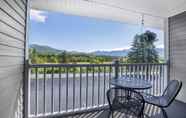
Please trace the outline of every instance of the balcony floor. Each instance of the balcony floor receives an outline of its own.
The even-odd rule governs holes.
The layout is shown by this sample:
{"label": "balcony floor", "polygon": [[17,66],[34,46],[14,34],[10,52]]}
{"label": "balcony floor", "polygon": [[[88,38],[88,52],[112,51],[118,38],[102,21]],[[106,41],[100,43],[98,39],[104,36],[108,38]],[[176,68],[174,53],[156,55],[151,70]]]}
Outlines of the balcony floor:
{"label": "balcony floor", "polygon": [[[168,117],[169,118],[186,118],[186,103],[185,103],[178,101],[174,101],[166,110]],[[106,110],[104,111],[91,112],[87,113],[79,114],[71,116],[65,117],[66,118],[108,118],[108,110]],[[159,109],[157,107],[149,106],[145,108],[145,114],[146,114],[145,118],[163,118],[163,116]],[[114,118],[126,118],[124,114],[121,114],[116,112],[114,115]],[[63,117],[57,117],[60,118],[65,118]]]}

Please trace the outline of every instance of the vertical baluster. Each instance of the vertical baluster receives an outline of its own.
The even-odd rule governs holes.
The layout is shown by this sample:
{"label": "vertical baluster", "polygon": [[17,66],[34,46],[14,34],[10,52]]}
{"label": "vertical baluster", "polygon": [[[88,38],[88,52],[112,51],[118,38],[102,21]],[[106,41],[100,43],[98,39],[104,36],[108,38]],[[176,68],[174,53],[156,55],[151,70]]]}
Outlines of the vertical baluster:
{"label": "vertical baluster", "polygon": [[152,75],[153,87],[153,95],[155,95],[155,88],[156,90],[155,85],[155,74],[154,76],[155,67],[153,63],[152,65]]}
{"label": "vertical baluster", "polygon": [[141,79],[141,69],[142,65],[140,64],[138,65],[137,66],[137,70],[138,74],[136,75],[138,75],[138,79]]}
{"label": "vertical baluster", "polygon": [[154,65],[150,64],[151,67],[150,72],[150,76],[152,77],[150,77],[152,85],[152,92],[151,90],[152,93],[150,94],[154,95],[154,87],[153,74],[153,66]]}
{"label": "vertical baluster", "polygon": [[157,72],[158,84],[158,88],[159,92],[158,90],[158,95],[161,95],[161,85],[160,81],[161,83],[160,72],[160,65],[157,65]]}
{"label": "vertical baluster", "polygon": [[106,91],[105,93],[106,89],[105,91],[106,87],[105,85],[106,73],[106,67],[104,65],[104,88],[103,95],[104,93],[103,98],[103,104],[105,104],[105,99]]}
{"label": "vertical baluster", "polygon": [[97,97],[98,101],[98,107],[100,103],[100,98],[99,100],[100,94],[100,72],[101,70],[99,65],[98,68],[98,99]]}
{"label": "vertical baluster", "polygon": [[36,66],[35,71],[35,114],[37,117],[38,111],[38,68]]}
{"label": "vertical baluster", "polygon": [[132,69],[131,66],[133,65],[129,65],[129,78],[131,78],[131,73]]}
{"label": "vertical baluster", "polygon": [[158,69],[159,65],[157,63],[156,66],[156,74],[155,72],[156,76],[156,80],[157,78],[156,83],[156,87],[157,93],[156,91],[157,95],[159,95],[159,89],[160,91],[159,82],[159,75],[158,77],[159,73],[158,75]]}
{"label": "vertical baluster", "polygon": [[134,78],[134,74],[135,70],[134,69],[135,67],[132,63],[131,67],[131,71],[132,75],[131,73],[132,78]]}
{"label": "vertical baluster", "polygon": [[91,68],[93,68],[92,77],[93,75],[92,82],[92,106],[94,106],[94,66]]}
{"label": "vertical baluster", "polygon": [[133,65],[133,78],[137,77],[137,65]]}
{"label": "vertical baluster", "polygon": [[142,75],[143,75],[143,65],[140,65],[139,67],[140,75],[140,79],[144,79]]}
{"label": "vertical baluster", "polygon": [[134,69],[134,77],[138,79],[139,79],[139,74],[138,67],[139,65],[138,64],[134,65],[133,69],[134,67],[133,71]]}
{"label": "vertical baluster", "polygon": [[[140,78],[141,79],[145,80],[144,72],[145,70],[144,71],[145,67],[144,69],[145,65],[144,67],[145,64],[142,64],[140,70],[141,73]],[[143,90],[143,92],[148,92],[145,90]]]}
{"label": "vertical baluster", "polygon": [[[156,79],[155,84],[155,95],[158,96],[159,94],[159,90],[160,90],[159,86],[159,82],[158,71],[158,64],[155,64],[155,81]],[[157,112],[158,114],[158,110],[157,108],[154,112],[154,116]]]}
{"label": "vertical baluster", "polygon": [[140,69],[139,69],[141,65],[139,64],[138,66],[138,64],[135,66],[136,70],[135,68],[136,72],[136,75],[139,80],[140,78]]}
{"label": "vertical baluster", "polygon": [[157,68],[158,67],[155,63],[154,67],[155,65],[155,73],[154,71],[155,78],[155,86],[156,90],[155,88],[155,93],[157,96],[158,92],[158,88],[159,90],[158,85],[158,81]]}
{"label": "vertical baluster", "polygon": [[139,72],[138,74],[138,64],[135,64],[133,67],[134,74],[134,78],[140,79],[138,77]]}
{"label": "vertical baluster", "polygon": [[136,64],[135,64],[133,68],[135,69],[133,69],[134,71],[134,77],[138,79],[139,79],[139,75],[138,66],[140,65]]}
{"label": "vertical baluster", "polygon": [[82,107],[82,67],[80,67],[80,110]]}
{"label": "vertical baluster", "polygon": [[146,73],[146,68],[147,64],[143,65],[143,77],[146,81],[147,80]]}
{"label": "vertical baluster", "polygon": [[141,78],[145,80],[145,65],[147,64],[141,66]]}
{"label": "vertical baluster", "polygon": [[[148,81],[147,74],[147,66],[149,65],[146,64],[144,65],[143,66],[143,78],[147,81]],[[149,90],[146,90],[144,91],[148,93]]]}
{"label": "vertical baluster", "polygon": [[131,77],[131,63],[128,67],[128,75],[130,79]]}
{"label": "vertical baluster", "polygon": [[125,65],[124,64],[120,66],[123,68],[121,69],[122,73],[122,75],[120,76],[125,77]]}
{"label": "vertical baluster", "polygon": [[160,89],[159,93],[161,93],[158,95],[161,95],[162,91],[162,87],[161,78],[161,65],[160,63],[158,71],[159,81],[159,85]]}
{"label": "vertical baluster", "polygon": [[[164,71],[165,67],[166,67],[166,68],[170,66],[164,65],[166,66],[162,65],[162,82],[163,84],[162,88],[164,91],[165,87],[165,77],[164,79],[165,73],[165,69]],[[169,79],[168,77],[167,79]]]}
{"label": "vertical baluster", "polygon": [[61,67],[57,68],[59,69],[59,113],[61,110]]}
{"label": "vertical baluster", "polygon": [[133,74],[132,78],[137,78],[136,73],[137,75],[136,64],[133,64],[132,69],[132,73],[133,71],[132,76]]}
{"label": "vertical baluster", "polygon": [[[147,64],[146,67],[146,80],[152,84],[150,76],[150,70],[151,72],[150,68],[151,70],[150,65],[150,64]],[[152,88],[148,90],[149,95],[150,94],[152,90]]]}
{"label": "vertical baluster", "polygon": [[152,85],[152,88],[150,90],[150,94],[154,94],[152,93],[153,87],[152,79],[150,78],[152,78],[151,73],[152,65],[150,63],[148,66],[148,72],[147,73],[149,77],[148,78],[148,82],[149,80]]}
{"label": "vertical baluster", "polygon": [[141,66],[138,66],[139,75],[139,79],[143,79],[142,75],[143,69],[143,65],[139,65]]}
{"label": "vertical baluster", "polygon": [[158,64],[155,64],[155,76],[156,80],[155,78],[156,82],[156,95],[159,95],[159,88],[160,90],[159,86],[159,82],[158,69]]}
{"label": "vertical baluster", "polygon": [[162,91],[161,89],[162,87],[161,83],[162,85],[161,78],[161,65],[160,63],[158,71],[159,81],[159,85],[160,89],[159,93],[161,93],[158,95],[161,95]]}
{"label": "vertical baluster", "polygon": [[161,94],[161,85],[160,81],[161,83],[160,72],[160,65],[158,65],[158,71],[157,69],[158,77],[158,85],[159,91],[158,92],[160,96]]}
{"label": "vertical baluster", "polygon": [[153,95],[156,95],[156,74],[155,76],[156,67],[154,63],[153,65],[153,72],[152,70],[153,78],[153,89],[154,87]]}
{"label": "vertical baluster", "polygon": [[134,78],[134,65],[132,63],[131,68],[131,77]]}
{"label": "vertical baluster", "polygon": [[43,114],[47,113],[46,112],[46,68],[44,66],[44,74],[43,72],[44,76],[43,89]]}
{"label": "vertical baluster", "polygon": [[68,111],[68,82],[69,76],[68,78],[69,74],[69,67],[66,67],[66,111]]}
{"label": "vertical baluster", "polygon": [[111,86],[110,82],[111,80],[111,76],[112,70],[112,66],[110,64],[109,69],[109,89]]}
{"label": "vertical baluster", "polygon": [[[146,76],[147,74],[147,81],[148,81],[152,84],[150,75],[151,67],[150,69],[150,64],[148,64],[147,67]],[[153,88],[152,88],[150,89],[149,89],[148,93],[153,93],[151,92]]]}
{"label": "vertical baluster", "polygon": [[73,70],[73,111],[75,108],[75,75],[76,67],[74,67]]}
{"label": "vertical baluster", "polygon": [[128,65],[125,65],[125,77],[128,77]]}
{"label": "vertical baluster", "polygon": [[121,70],[120,68],[121,76],[122,78],[123,74],[123,66],[121,64],[120,66]]}
{"label": "vertical baluster", "polygon": [[[147,89],[148,94],[152,94],[153,85],[152,84],[153,84],[152,81],[151,76],[152,78],[151,73],[152,65],[151,64],[147,64],[146,67],[146,77],[147,81],[151,83],[152,86],[152,88],[148,90]],[[150,114],[152,110],[152,106],[150,105],[148,105],[147,108],[147,113]]]}
{"label": "vertical baluster", "polygon": [[89,77],[88,72],[89,72],[88,69],[90,68],[86,67],[86,109],[88,106],[88,77],[89,79],[88,75]]}
{"label": "vertical baluster", "polygon": [[116,60],[114,64],[115,68],[115,73],[114,71],[115,75],[115,79],[118,79],[119,75],[120,68],[119,67],[119,60]]}
{"label": "vertical baluster", "polygon": [[54,67],[52,67],[52,81],[51,85],[52,83],[51,90],[51,111],[53,114],[54,110]]}

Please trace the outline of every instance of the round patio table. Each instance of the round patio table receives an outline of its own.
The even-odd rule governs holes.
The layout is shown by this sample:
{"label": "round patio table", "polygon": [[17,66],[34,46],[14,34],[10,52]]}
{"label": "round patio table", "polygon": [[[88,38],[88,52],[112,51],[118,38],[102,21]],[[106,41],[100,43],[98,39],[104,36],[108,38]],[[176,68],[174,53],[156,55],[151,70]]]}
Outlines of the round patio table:
{"label": "round patio table", "polygon": [[113,78],[110,82],[110,84],[117,86],[116,87],[126,88],[127,89],[132,89],[141,90],[148,89],[152,88],[152,86],[150,82],[143,79],[135,78],[123,77],[119,77],[121,78],[114,79]]}

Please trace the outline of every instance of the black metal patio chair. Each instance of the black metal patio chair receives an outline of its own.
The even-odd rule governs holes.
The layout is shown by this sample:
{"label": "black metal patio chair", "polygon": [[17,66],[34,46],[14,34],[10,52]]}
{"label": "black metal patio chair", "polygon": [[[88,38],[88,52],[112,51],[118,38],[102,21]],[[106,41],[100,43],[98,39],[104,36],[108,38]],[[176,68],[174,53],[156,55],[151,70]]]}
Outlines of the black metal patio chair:
{"label": "black metal patio chair", "polygon": [[175,99],[181,89],[182,85],[182,82],[177,80],[171,80],[168,84],[168,85],[161,96],[155,96],[148,94],[143,94],[144,99],[147,104],[149,104],[157,106],[160,108],[161,108],[163,115],[166,118],[168,118],[167,114],[164,108],[167,108]]}
{"label": "black metal patio chair", "polygon": [[109,105],[110,110],[109,114],[109,118],[111,114],[113,118],[114,111],[116,111],[122,113],[126,113],[123,115],[130,116],[139,118],[143,117],[143,113],[145,102],[142,95],[138,92],[135,91],[122,88],[112,87],[114,88],[110,88],[107,92],[107,97]]}

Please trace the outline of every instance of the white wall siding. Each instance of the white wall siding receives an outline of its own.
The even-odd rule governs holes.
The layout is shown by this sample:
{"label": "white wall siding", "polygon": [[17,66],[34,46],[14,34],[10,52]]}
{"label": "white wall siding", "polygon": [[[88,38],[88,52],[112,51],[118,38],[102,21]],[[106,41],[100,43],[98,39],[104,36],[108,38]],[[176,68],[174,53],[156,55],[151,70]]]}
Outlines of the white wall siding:
{"label": "white wall siding", "polygon": [[170,75],[171,79],[175,79],[180,80],[183,82],[183,86],[181,91],[178,97],[178,99],[184,102],[186,102],[186,12],[184,12],[180,14],[169,18],[169,27],[170,47]]}
{"label": "white wall siding", "polygon": [[24,68],[25,52],[25,44],[26,38],[25,40],[26,18],[26,0],[1,0],[0,3],[0,63],[0,96],[0,118],[22,118],[23,116],[23,89],[22,91],[23,85]]}

